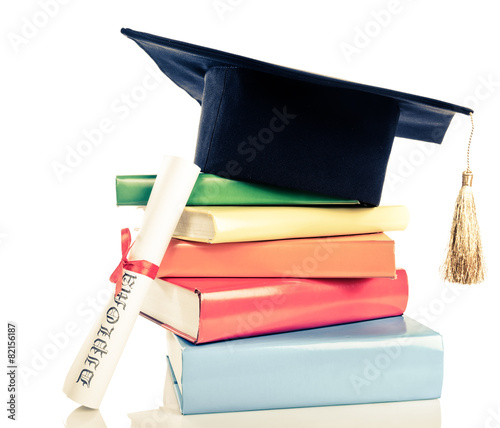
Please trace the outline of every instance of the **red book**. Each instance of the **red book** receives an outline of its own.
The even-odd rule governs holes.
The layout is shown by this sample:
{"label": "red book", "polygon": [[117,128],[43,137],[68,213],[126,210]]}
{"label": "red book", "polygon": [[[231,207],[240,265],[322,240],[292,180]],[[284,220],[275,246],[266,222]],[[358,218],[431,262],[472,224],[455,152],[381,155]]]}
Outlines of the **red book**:
{"label": "red book", "polygon": [[292,239],[266,241],[222,243],[214,244],[186,241],[172,239],[161,264],[157,276],[162,277],[259,277],[263,278],[278,277],[329,278],[349,278],[394,277],[396,273],[394,241],[382,233],[328,237]]}
{"label": "red book", "polygon": [[167,278],[155,280],[143,305],[141,314],[193,343],[201,343],[305,329],[399,315],[403,314],[408,301],[408,281],[406,272],[398,268],[396,278],[307,279],[303,278]]}

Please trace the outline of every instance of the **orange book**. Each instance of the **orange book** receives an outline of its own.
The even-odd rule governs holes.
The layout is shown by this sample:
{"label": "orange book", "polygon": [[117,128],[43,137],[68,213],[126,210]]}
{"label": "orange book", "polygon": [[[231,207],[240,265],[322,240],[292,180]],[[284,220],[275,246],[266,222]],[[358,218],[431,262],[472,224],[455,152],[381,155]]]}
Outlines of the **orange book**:
{"label": "orange book", "polygon": [[213,244],[172,239],[159,268],[158,277],[267,277],[342,278],[389,277],[394,278],[396,274],[394,241],[383,233],[314,238],[309,238],[248,242],[240,242]]}

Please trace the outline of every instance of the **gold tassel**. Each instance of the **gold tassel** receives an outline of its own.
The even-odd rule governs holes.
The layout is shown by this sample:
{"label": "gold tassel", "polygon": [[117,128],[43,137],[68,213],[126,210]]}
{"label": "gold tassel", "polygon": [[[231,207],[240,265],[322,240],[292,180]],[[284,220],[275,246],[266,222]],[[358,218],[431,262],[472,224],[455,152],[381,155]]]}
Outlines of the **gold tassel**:
{"label": "gold tassel", "polygon": [[444,281],[453,283],[471,285],[483,282],[485,278],[485,265],[476,212],[476,208],[471,186],[472,184],[473,175],[469,167],[469,156],[470,146],[474,129],[473,116],[470,112],[472,128],[469,140],[467,155],[467,170],[462,173],[462,185],[456,203],[447,255],[445,262],[441,267],[441,275]]}

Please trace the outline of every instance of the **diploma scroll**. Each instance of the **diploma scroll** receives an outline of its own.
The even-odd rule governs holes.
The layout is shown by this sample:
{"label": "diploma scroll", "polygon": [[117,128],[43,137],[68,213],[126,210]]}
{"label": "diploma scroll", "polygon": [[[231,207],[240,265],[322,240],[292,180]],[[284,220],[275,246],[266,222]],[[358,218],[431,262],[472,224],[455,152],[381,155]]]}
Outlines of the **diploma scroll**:
{"label": "diploma scroll", "polygon": [[159,265],[164,255],[199,173],[199,168],[189,161],[171,156],[166,156],[153,188],[145,213],[142,226],[128,254],[124,254],[129,261],[124,266],[120,290],[112,296],[103,313],[89,334],[68,373],[63,390],[68,397],[82,405],[95,409],[99,407],[113,373],[136,320],[154,275],[142,274],[140,269],[127,268],[136,261],[145,261],[154,266]]}

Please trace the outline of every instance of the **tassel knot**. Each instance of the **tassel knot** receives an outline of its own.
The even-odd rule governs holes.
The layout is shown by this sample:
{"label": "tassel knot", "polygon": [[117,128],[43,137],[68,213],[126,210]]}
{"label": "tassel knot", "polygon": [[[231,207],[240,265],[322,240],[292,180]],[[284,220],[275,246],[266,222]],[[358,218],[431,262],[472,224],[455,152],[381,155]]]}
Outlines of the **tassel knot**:
{"label": "tassel knot", "polygon": [[472,187],[472,182],[473,176],[472,172],[468,171],[464,171],[462,175],[462,186],[465,186]]}

